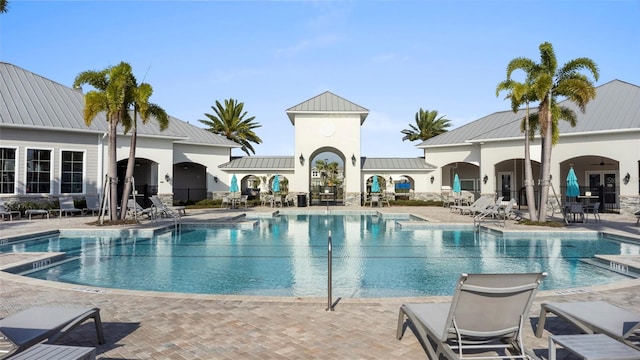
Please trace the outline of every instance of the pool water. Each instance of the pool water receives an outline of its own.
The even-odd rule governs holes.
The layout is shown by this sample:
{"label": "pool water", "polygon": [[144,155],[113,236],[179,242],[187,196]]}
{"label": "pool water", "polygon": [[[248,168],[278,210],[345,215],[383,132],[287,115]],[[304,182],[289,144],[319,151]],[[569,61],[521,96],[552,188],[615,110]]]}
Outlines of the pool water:
{"label": "pool water", "polygon": [[26,275],[36,278],[99,287],[189,293],[316,297],[326,296],[328,272],[328,233],[332,235],[333,297],[395,297],[437,295],[451,295],[460,273],[548,272],[540,289],[558,289],[610,283],[627,277],[579,261],[597,254],[640,254],[640,246],[597,236],[563,237],[556,233],[533,237],[512,238],[491,232],[428,226],[402,226],[394,220],[368,215],[293,215],[255,220],[257,226],[241,227],[213,227],[185,225],[178,232],[168,231],[152,237],[63,237],[55,236],[0,246],[0,252],[23,251],[59,251],[77,259]]}

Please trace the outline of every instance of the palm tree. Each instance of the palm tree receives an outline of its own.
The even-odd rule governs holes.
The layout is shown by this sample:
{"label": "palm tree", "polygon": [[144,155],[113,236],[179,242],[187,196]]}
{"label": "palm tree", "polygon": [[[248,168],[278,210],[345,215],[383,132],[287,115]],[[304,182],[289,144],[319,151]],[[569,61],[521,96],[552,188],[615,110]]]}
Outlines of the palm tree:
{"label": "palm tree", "polygon": [[318,172],[321,176],[322,184],[322,186],[326,186],[328,175],[328,165],[329,165],[328,161],[322,160],[318,160],[315,162],[315,166]]}
{"label": "palm tree", "polygon": [[[141,83],[133,88],[132,97],[130,105],[132,107],[133,119],[127,118],[123,121],[125,135],[129,131],[131,131],[131,138],[130,149],[125,176],[125,182],[121,202],[121,209],[126,209],[129,196],[132,190],[132,179],[135,166],[135,159],[137,136],[137,118],[139,114],[143,124],[147,123],[151,117],[155,118],[159,125],[161,131],[163,131],[169,126],[169,117],[163,108],[156,104],[148,101],[153,92],[152,86],[146,83]],[[126,212],[121,210],[120,220],[125,220],[126,216]],[[137,84],[136,78],[132,75],[134,84]]]}
{"label": "palm tree", "polygon": [[86,125],[89,126],[93,120],[99,113],[104,112],[109,123],[108,139],[108,166],[109,200],[109,212],[110,220],[115,221],[117,210],[117,169],[116,146],[117,127],[125,118],[130,119],[127,109],[129,104],[128,99],[132,98],[132,90],[135,86],[133,79],[131,66],[123,61],[119,65],[109,67],[100,71],[85,71],[76,76],[73,86],[77,87],[87,83],[95,89],[86,93],[83,117]]}
{"label": "palm tree", "polygon": [[595,97],[596,91],[592,80],[580,71],[589,71],[596,82],[600,76],[596,63],[588,58],[578,58],[569,61],[559,68],[557,62],[556,56],[551,43],[545,42],[539,46],[541,60],[539,64],[527,58],[517,58],[511,61],[519,62],[527,72],[528,82],[531,86],[531,97],[539,101],[537,114],[533,114],[530,119],[532,130],[539,126],[542,142],[542,165],[540,199],[537,220],[541,222],[546,222],[546,206],[548,195],[550,179],[550,170],[552,147],[559,139],[558,119],[568,121],[572,127],[577,123],[577,117],[574,111],[566,107],[558,105],[557,97],[562,97],[576,104],[584,114],[587,103]]}
{"label": "palm tree", "polygon": [[410,124],[409,123],[410,129],[405,129],[400,132],[404,135],[402,139],[403,141],[407,140],[411,141],[420,140],[424,141],[448,131],[447,128],[451,127],[451,121],[442,116],[438,117],[438,111],[434,110],[435,111],[423,110],[421,107],[417,113],[416,111],[415,119],[416,125]]}
{"label": "palm tree", "polygon": [[513,112],[517,113],[523,101],[526,105],[525,117],[521,126],[521,130],[525,135],[525,191],[530,219],[537,219],[533,176],[531,163],[530,150],[530,142],[533,138],[533,134],[530,129],[530,103],[536,100],[535,95],[532,90],[532,85],[528,77],[526,83],[520,83],[511,79],[512,72],[518,69],[523,69],[528,75],[530,69],[527,63],[521,63],[517,59],[513,59],[507,67],[507,79],[498,84],[496,90],[496,97],[502,91],[509,91],[506,98],[510,99]]}
{"label": "palm tree", "polygon": [[224,108],[220,102],[216,100],[216,107],[211,107],[214,111],[216,115],[205,113],[204,115],[210,120],[198,120],[203,124],[209,127],[207,130],[213,133],[222,135],[231,140],[241,145],[241,150],[248,155],[255,154],[255,151],[251,143],[259,144],[263,142],[255,133],[253,130],[262,126],[254,121],[255,117],[243,118],[247,115],[247,111],[243,112],[244,103],[232,99],[224,100]]}
{"label": "palm tree", "polygon": [[8,10],[8,1],[6,0],[0,0],[0,13],[6,13]]}

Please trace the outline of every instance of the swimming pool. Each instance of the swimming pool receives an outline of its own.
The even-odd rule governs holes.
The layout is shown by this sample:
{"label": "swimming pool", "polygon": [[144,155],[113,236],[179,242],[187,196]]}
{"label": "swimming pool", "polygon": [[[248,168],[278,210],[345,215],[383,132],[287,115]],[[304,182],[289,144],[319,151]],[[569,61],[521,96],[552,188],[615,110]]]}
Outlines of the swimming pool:
{"label": "swimming pool", "polygon": [[248,220],[241,225],[206,226],[182,224],[180,231],[164,231],[151,236],[96,236],[99,232],[66,234],[1,245],[0,251],[65,252],[70,260],[58,265],[27,273],[29,277],[99,287],[188,293],[315,297],[327,294],[327,237],[331,230],[333,246],[333,296],[338,297],[395,297],[451,294],[460,273],[531,272],[548,272],[541,289],[555,289],[587,286],[617,281],[628,277],[579,261],[597,254],[640,254],[640,246],[594,235],[558,235],[554,234],[509,236],[487,231],[474,232],[472,228],[430,225],[404,226],[395,219],[369,215],[292,215]]}

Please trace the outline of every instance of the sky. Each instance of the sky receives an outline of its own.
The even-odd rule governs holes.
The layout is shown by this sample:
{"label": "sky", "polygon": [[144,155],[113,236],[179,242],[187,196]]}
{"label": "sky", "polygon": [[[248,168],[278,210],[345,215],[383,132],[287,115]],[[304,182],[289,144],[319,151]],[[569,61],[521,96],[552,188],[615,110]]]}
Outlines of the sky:
{"label": "sky", "polygon": [[[264,142],[254,146],[257,156],[294,155],[294,129],[284,111],[328,90],[369,110],[369,114],[361,129],[361,152],[364,157],[423,157],[417,142],[402,141],[401,131],[414,123],[418,109],[435,110],[453,123],[451,130],[495,112],[511,109],[509,102],[495,93],[496,85],[506,77],[506,66],[513,58],[526,57],[539,62],[539,44],[552,42],[560,66],[574,58],[589,57],[599,65],[600,77],[596,86],[618,79],[640,86],[640,0],[550,0],[526,1],[496,0],[300,1],[45,1],[9,0],[9,12],[0,15],[0,60],[18,66],[69,87],[80,71],[100,70],[123,61],[130,63],[138,80],[151,84],[154,90],[151,101],[161,106],[172,116],[198,126],[217,101],[232,98],[244,103],[244,110],[263,126],[255,130]],[[239,149],[234,149],[232,155],[244,155]]]}

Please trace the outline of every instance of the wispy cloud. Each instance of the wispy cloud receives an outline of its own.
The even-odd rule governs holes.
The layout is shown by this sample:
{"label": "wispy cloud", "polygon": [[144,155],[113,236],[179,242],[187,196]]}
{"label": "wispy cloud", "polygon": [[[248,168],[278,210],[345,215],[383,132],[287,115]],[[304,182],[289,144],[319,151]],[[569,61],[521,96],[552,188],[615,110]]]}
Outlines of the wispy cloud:
{"label": "wispy cloud", "polygon": [[312,51],[316,49],[328,47],[338,42],[339,36],[333,33],[329,33],[327,34],[319,35],[313,38],[300,40],[299,42],[288,47],[276,49],[275,54],[278,57],[292,57],[305,52]]}

